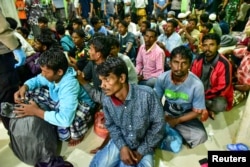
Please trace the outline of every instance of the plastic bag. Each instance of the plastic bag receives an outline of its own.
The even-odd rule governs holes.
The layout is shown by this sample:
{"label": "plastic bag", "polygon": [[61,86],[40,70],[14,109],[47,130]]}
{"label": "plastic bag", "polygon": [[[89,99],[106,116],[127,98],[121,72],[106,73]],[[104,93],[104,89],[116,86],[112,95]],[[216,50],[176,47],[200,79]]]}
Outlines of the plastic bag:
{"label": "plastic bag", "polygon": [[160,149],[167,150],[165,151],[170,151],[176,153],[177,153],[181,150],[183,141],[182,137],[175,129],[171,128],[169,124],[166,123],[165,129],[166,133],[166,135],[163,140],[160,146]]}
{"label": "plastic bag", "polygon": [[38,162],[49,162],[51,158],[57,155],[57,147],[58,143],[57,134],[56,128],[52,125],[41,119],[37,117],[29,116],[31,117],[25,117],[16,119],[12,118],[10,121],[10,127],[9,132],[11,143],[10,141],[10,146],[15,155],[23,162],[32,165],[36,164]]}

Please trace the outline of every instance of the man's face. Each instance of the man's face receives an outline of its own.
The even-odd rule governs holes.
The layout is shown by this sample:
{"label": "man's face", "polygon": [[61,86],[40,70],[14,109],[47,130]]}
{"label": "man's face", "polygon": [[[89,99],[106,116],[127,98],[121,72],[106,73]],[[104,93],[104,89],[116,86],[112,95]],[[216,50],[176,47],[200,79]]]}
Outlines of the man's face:
{"label": "man's face", "polygon": [[131,17],[130,16],[123,19],[125,20],[128,24],[131,22]]}
{"label": "man's face", "polygon": [[59,75],[59,72],[55,72],[51,69],[47,68],[47,66],[42,66],[40,67],[41,69],[41,75],[45,77],[48,81],[53,82],[59,83],[58,82],[60,81],[61,77],[61,75]]}
{"label": "man's face", "polygon": [[140,31],[141,33],[145,33],[147,28],[146,24],[144,23],[142,23],[140,27]]}
{"label": "man's face", "polygon": [[82,19],[82,23],[85,27],[88,23],[86,19]]}
{"label": "man's face", "polygon": [[78,23],[73,23],[72,28],[73,26],[73,30],[81,29],[81,25],[77,24]]}
{"label": "man's face", "polygon": [[72,35],[72,39],[75,45],[77,46],[81,46],[84,42],[84,38],[81,38],[77,33],[73,32]]}
{"label": "man's face", "polygon": [[39,21],[38,25],[40,29],[44,29],[48,27],[48,25],[44,23],[40,22]]}
{"label": "man's face", "polygon": [[120,49],[118,49],[120,48],[116,46],[112,46],[110,52],[110,56],[115,57],[117,57]]}
{"label": "man's face", "polygon": [[151,47],[156,41],[157,40],[156,35],[154,32],[149,31],[148,30],[144,36],[145,45],[148,47]]}
{"label": "man's face", "polygon": [[217,55],[217,51],[218,51],[220,47],[216,42],[217,41],[212,39],[209,39],[205,40],[202,44],[202,48],[203,52],[205,55],[205,57],[211,59]]}
{"label": "man's face", "polygon": [[173,25],[171,24],[173,23],[166,23],[168,24],[164,25],[164,31],[167,36],[171,35],[174,31],[175,33],[175,29]]}
{"label": "man's face", "polygon": [[121,35],[125,35],[127,31],[127,28],[120,23],[118,25],[118,31]]}
{"label": "man's face", "polygon": [[96,61],[98,59],[98,55],[99,55],[97,51],[96,53],[96,51],[93,44],[91,44],[89,50],[89,57],[90,55],[89,59],[93,61]]}
{"label": "man's face", "polygon": [[98,23],[95,24],[94,27],[95,30],[99,30],[101,28],[102,24],[101,20],[99,20]]}
{"label": "man's face", "polygon": [[123,87],[123,83],[125,82],[123,78],[122,77],[118,77],[112,73],[110,73],[109,76],[99,76],[99,78],[101,81],[101,87],[104,93],[108,96],[116,95],[122,88]]}
{"label": "man's face", "polygon": [[177,54],[175,57],[174,56],[170,62],[170,64],[172,72],[173,77],[177,78],[181,78],[185,76],[187,75],[185,74],[187,74],[189,70],[190,64],[189,60],[185,58],[182,58],[182,56]]}
{"label": "man's face", "polygon": [[187,25],[187,30],[192,31],[196,28],[196,22],[194,21],[189,21]]}

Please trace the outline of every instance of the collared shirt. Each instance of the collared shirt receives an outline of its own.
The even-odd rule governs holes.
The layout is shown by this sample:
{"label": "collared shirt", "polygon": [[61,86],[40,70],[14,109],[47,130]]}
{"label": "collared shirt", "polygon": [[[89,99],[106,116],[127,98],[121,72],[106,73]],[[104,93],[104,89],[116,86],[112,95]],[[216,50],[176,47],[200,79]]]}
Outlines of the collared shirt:
{"label": "collared shirt", "polygon": [[150,88],[146,86],[130,84],[129,87],[129,91],[125,101],[119,105],[115,105],[111,97],[105,96],[102,102],[103,106],[103,110],[105,114],[105,125],[109,131],[111,137],[119,150],[124,146],[128,146],[131,150],[137,150],[141,155],[145,155],[154,151],[158,144],[164,136],[164,127],[165,123],[163,109],[160,101],[154,91]]}
{"label": "collared shirt", "polygon": [[163,50],[155,43],[151,46],[150,50],[149,48],[147,51],[145,45],[143,45],[141,46],[137,55],[136,62],[136,68],[137,74],[139,74],[143,75],[144,79],[147,80],[151,78],[155,78],[159,76],[160,74],[164,72],[164,68],[165,54]]}
{"label": "collared shirt", "polygon": [[135,6],[135,8],[146,8],[147,3],[148,5],[148,0],[134,0]]}
{"label": "collared shirt", "polygon": [[173,32],[168,38],[165,34],[161,34],[158,38],[157,41],[164,43],[166,49],[170,52],[172,52],[173,49],[183,44],[182,40],[179,34],[175,32]]}

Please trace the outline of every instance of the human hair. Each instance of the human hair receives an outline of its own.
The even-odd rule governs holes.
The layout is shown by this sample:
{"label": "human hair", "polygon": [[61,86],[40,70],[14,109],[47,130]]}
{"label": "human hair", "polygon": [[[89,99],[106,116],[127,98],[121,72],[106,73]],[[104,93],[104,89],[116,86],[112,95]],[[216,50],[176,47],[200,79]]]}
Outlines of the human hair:
{"label": "human hair", "polygon": [[166,21],[168,22],[166,23],[171,23],[175,29],[178,25],[178,23],[175,19],[171,19]]}
{"label": "human hair", "polygon": [[110,36],[107,36],[109,41],[110,47],[113,47],[114,46],[119,48],[120,47],[120,43],[118,39],[113,35],[108,35]]}
{"label": "human hair", "polygon": [[218,15],[219,20],[223,20],[226,16],[226,12],[224,11],[220,11]]}
{"label": "human hair", "polygon": [[89,41],[89,45],[93,45],[94,48],[96,52],[100,52],[101,53],[103,58],[106,59],[109,55],[111,47],[109,44],[108,38],[105,36],[98,36],[93,38]]}
{"label": "human hair", "polygon": [[193,17],[189,19],[189,23],[191,21],[195,22],[195,26],[196,24],[197,26],[198,20],[197,18],[193,18]]}
{"label": "human hair", "polygon": [[179,46],[173,49],[170,55],[170,60],[171,60],[178,55],[180,55],[182,58],[187,59],[188,59],[190,64],[191,64],[193,57],[191,49],[186,46],[180,45],[182,46]]}
{"label": "human hair", "polygon": [[126,13],[124,16],[124,18],[131,17],[131,14],[130,13]]}
{"label": "human hair", "polygon": [[206,27],[209,31],[213,28],[213,24],[209,22],[205,23],[204,23],[203,27]]}
{"label": "human hair", "polygon": [[65,73],[68,67],[68,62],[66,56],[65,57],[64,52],[58,49],[51,49],[42,53],[38,60],[39,65],[43,67],[44,66],[45,66],[50,69],[56,72],[60,69]]}
{"label": "human hair", "polygon": [[164,19],[165,18],[163,13],[159,13],[157,16],[157,18],[160,17],[158,18]]}
{"label": "human hair", "polygon": [[107,77],[112,73],[118,77],[119,77],[123,74],[125,74],[126,78],[125,82],[128,83],[128,71],[127,67],[125,63],[121,58],[117,57],[109,57],[108,59],[99,65],[97,67],[96,71],[98,75],[102,76]]}
{"label": "human hair", "polygon": [[38,19],[38,23],[41,23],[48,24],[49,20],[45,17],[41,16],[43,17],[39,17]]}
{"label": "human hair", "polygon": [[27,38],[30,32],[27,28],[23,27],[17,27],[17,30],[20,30],[23,34],[25,38]]}
{"label": "human hair", "polygon": [[76,18],[72,20],[72,25],[74,23],[79,25],[82,26],[82,22],[81,19]]}
{"label": "human hair", "polygon": [[150,28],[151,26],[150,21],[146,20],[144,22],[143,20],[141,24],[145,24],[146,26],[146,28]]}
{"label": "human hair", "polygon": [[118,23],[118,24],[122,24],[125,28],[128,28],[128,23],[126,21],[122,20],[121,19]]}
{"label": "human hair", "polygon": [[202,43],[204,43],[205,40],[209,40],[210,39],[211,40],[215,40],[218,46],[219,45],[220,45],[221,40],[219,35],[216,33],[211,33],[204,35],[202,39]]}
{"label": "human hair", "polygon": [[209,19],[209,15],[207,13],[203,13],[200,15],[200,19],[203,23],[207,23]]}
{"label": "human hair", "polygon": [[74,30],[72,34],[75,33],[82,38],[85,38],[86,36],[86,34],[83,29],[77,29],[75,30]]}
{"label": "human hair", "polygon": [[62,24],[58,24],[57,26],[56,24],[56,32],[60,35],[64,35],[65,33],[65,29],[63,25]]}
{"label": "human hair", "polygon": [[18,24],[16,20],[14,18],[10,17],[6,17],[6,20],[9,24],[11,29],[15,30],[16,29]]}
{"label": "human hair", "polygon": [[97,24],[99,21],[100,20],[99,17],[95,16],[93,17],[92,17],[90,21],[93,26]]}
{"label": "human hair", "polygon": [[156,30],[151,28],[149,28],[145,31],[148,32],[146,31],[153,32],[154,33],[156,38],[157,38],[158,34]]}

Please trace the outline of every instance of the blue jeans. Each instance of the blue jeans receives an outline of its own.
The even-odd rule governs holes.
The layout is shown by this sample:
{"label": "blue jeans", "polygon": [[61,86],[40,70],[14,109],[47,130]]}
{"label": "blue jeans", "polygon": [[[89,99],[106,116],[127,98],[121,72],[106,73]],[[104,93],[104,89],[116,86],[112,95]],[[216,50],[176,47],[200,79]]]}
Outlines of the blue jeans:
{"label": "blue jeans", "polygon": [[139,163],[140,164],[138,164],[134,166],[130,166],[123,163],[120,158],[120,152],[119,150],[114,143],[112,139],[109,142],[102,150],[98,151],[92,160],[90,164],[90,167],[129,167],[153,167],[153,156],[152,154],[148,154],[144,156],[143,157]]}

